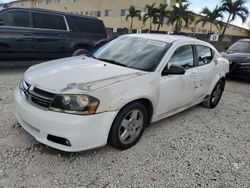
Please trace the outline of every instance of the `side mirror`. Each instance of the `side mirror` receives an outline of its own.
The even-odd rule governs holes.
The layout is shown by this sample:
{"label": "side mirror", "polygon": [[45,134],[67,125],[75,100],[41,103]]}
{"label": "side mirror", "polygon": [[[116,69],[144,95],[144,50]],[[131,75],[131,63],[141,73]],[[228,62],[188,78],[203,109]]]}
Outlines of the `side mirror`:
{"label": "side mirror", "polygon": [[176,65],[170,65],[169,69],[167,66],[166,66],[163,71],[162,74],[162,76],[169,75],[181,75],[185,74],[186,71],[185,70],[182,66]]}

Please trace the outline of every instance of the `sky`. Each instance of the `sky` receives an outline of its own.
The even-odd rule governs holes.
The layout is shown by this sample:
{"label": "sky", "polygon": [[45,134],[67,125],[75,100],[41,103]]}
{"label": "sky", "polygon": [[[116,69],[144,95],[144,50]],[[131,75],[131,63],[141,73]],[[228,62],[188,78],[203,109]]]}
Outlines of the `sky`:
{"label": "sky", "polygon": [[[205,7],[206,6],[211,9],[215,8],[217,4],[220,4],[221,0],[189,0],[190,4],[191,2],[190,10],[194,11],[196,13],[200,13],[201,9]],[[242,27],[246,28],[250,28],[248,27],[248,23],[250,22],[250,16],[249,18],[243,25],[240,19],[235,20],[232,24]],[[250,0],[247,0],[247,4],[246,5],[250,11]],[[3,1],[1,2],[6,3],[12,1],[14,0],[0,0],[0,2]],[[227,17],[227,15],[224,16]]]}
{"label": "sky", "polygon": [[[190,10],[194,11],[196,13],[200,13],[203,7],[204,8],[206,5],[209,9],[213,9],[217,6],[216,5],[220,4],[221,0],[190,0],[189,2],[191,3]],[[238,19],[231,23],[238,26],[243,27],[248,29],[249,27],[247,26],[250,21],[250,15],[248,19],[243,25],[241,19]],[[250,12],[250,0],[247,0],[246,6],[247,6],[249,10]],[[224,15],[224,21],[225,19],[226,17],[227,19],[227,15]]]}

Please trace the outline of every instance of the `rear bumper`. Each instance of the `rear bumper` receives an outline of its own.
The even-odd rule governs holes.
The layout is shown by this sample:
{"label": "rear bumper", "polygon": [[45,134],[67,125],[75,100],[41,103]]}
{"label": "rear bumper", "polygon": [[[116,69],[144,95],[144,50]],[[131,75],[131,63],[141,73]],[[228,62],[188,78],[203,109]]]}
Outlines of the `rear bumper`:
{"label": "rear bumper", "polygon": [[[118,112],[108,112],[87,116],[83,116],[66,114],[43,110],[33,106],[26,101],[21,95],[18,88],[15,93],[16,116],[18,121],[24,129],[34,137],[38,141],[44,144],[57,149],[69,152],[75,152],[94,148],[106,145],[109,132],[110,128],[115,117]],[[52,135],[58,137],[67,139],[70,143],[70,146],[59,144],[48,140],[48,135]]]}

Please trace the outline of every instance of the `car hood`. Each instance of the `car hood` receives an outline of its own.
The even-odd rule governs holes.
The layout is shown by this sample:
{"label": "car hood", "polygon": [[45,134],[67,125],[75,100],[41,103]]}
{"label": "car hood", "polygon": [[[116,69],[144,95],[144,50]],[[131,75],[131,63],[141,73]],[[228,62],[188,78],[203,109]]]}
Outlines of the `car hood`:
{"label": "car hood", "polygon": [[250,53],[239,53],[235,52],[229,53],[224,52],[220,54],[222,55],[221,56],[227,59],[232,62],[237,63],[250,63]]}
{"label": "car hood", "polygon": [[24,80],[35,87],[49,92],[56,93],[65,93],[69,94],[76,93],[85,93],[99,89],[115,83],[121,82],[130,79],[146,74],[146,72],[138,70],[115,65],[84,56],[78,56],[76,57],[66,58],[58,60],[48,62],[40,64],[33,66],[26,71],[24,75]]}

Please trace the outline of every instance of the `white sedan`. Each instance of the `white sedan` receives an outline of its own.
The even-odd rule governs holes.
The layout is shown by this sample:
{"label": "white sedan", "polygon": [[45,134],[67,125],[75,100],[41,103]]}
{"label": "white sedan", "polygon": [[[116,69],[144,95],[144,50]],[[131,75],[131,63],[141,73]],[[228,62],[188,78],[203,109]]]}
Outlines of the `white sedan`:
{"label": "white sedan", "polygon": [[70,152],[86,150],[106,145],[108,142],[113,146],[119,149],[126,149],[136,144],[141,137],[148,124],[170,116],[200,103],[209,108],[214,108],[218,103],[222,95],[225,85],[225,76],[229,71],[229,62],[220,56],[216,49],[208,43],[195,39],[182,36],[177,36],[153,34],[134,34],[121,36],[99,49],[92,55],[85,55],[52,61],[33,66],[27,70],[15,93],[16,116],[22,127],[40,142],[57,149]]}

